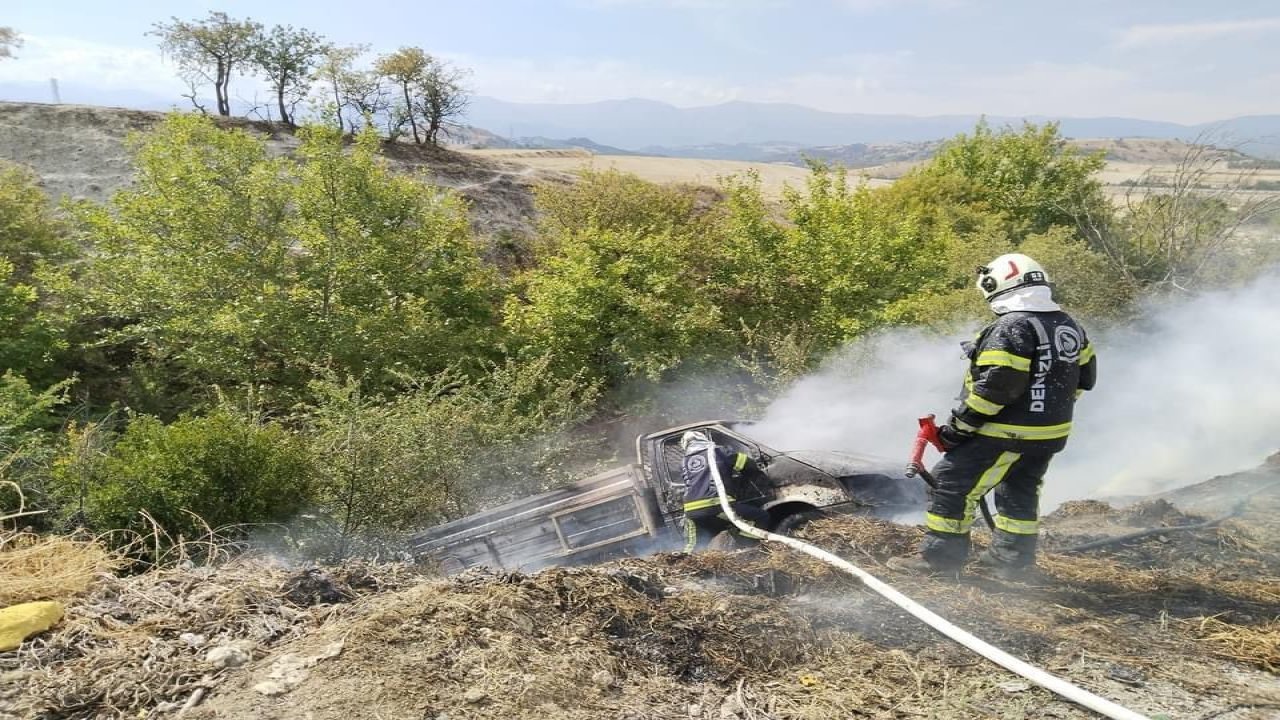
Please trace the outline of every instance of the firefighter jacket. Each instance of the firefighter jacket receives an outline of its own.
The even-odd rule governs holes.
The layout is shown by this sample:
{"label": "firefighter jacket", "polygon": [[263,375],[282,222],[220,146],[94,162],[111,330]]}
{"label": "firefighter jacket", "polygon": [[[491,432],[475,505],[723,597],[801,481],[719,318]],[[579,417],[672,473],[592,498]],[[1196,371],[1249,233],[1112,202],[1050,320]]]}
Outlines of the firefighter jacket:
{"label": "firefighter jacket", "polygon": [[[692,452],[688,452],[682,461],[681,474],[685,488],[683,510],[687,512],[717,506],[719,499],[712,474],[707,462],[706,445],[691,446]],[[732,496],[736,490],[743,472],[751,461],[747,454],[740,452],[731,454],[716,446],[714,452],[718,469],[730,502],[736,499]]]}
{"label": "firefighter jacket", "polygon": [[1093,389],[1096,378],[1096,361],[1093,349],[1083,329],[1063,311],[1041,312],[1014,311],[1004,314],[980,332],[968,350],[970,361],[960,404],[951,414],[958,429],[973,432],[998,446],[1014,452],[1057,452],[1064,447],[1071,428],[1074,403],[1080,392]]}

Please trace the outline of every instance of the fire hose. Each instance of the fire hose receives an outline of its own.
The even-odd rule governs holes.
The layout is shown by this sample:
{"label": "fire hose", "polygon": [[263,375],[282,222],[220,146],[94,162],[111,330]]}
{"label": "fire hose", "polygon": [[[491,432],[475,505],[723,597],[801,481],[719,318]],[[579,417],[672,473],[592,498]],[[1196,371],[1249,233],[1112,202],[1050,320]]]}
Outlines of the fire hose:
{"label": "fire hose", "polygon": [[724,514],[743,534],[759,540],[779,543],[810,556],[853,575],[869,588],[939,632],[987,659],[1060,696],[1114,720],[1151,720],[1145,716],[1105,699],[1014,656],[990,644],[948,621],[867,572],[834,554],[805,542],[759,529],[743,521],[732,509],[718,465],[714,445],[708,445],[706,452],[708,463]]}

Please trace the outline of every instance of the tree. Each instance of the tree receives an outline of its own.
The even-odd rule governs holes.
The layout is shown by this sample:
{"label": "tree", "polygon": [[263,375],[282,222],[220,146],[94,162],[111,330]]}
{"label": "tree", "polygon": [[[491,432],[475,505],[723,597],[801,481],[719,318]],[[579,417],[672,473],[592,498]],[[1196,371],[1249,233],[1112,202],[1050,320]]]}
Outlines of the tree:
{"label": "tree", "polygon": [[462,116],[469,103],[469,98],[462,82],[467,74],[465,70],[455,67],[444,61],[428,56],[429,63],[419,88],[417,107],[423,118],[426,125],[425,137],[427,142],[433,145],[439,145],[441,133],[447,131],[447,127],[454,124],[456,119]]}
{"label": "tree", "polygon": [[[343,87],[346,76],[353,72],[353,64],[356,58],[367,51],[367,46],[339,46],[329,45],[324,50],[314,71],[313,79],[327,83],[330,88],[336,116],[337,128],[340,132],[345,132],[346,128],[343,117],[342,110],[347,104],[344,99]],[[351,129],[355,131],[354,121]]]}
{"label": "tree", "polygon": [[269,158],[263,140],[238,130],[222,130],[201,116],[174,115],[136,147],[137,178],[132,188],[117,193],[109,207],[82,210],[85,235],[94,241],[94,261],[79,284],[88,295],[86,311],[112,319],[98,342],[132,358],[129,371],[149,381],[129,387],[150,393],[134,402],[153,402],[151,413],[167,415],[198,402],[210,385],[264,384],[281,404],[293,402],[319,372],[355,377],[376,390],[396,386],[400,374],[422,375],[457,366],[475,369],[494,353],[495,282],[482,265],[461,200],[449,192],[391,172],[378,155],[380,140],[371,128],[359,133],[353,148],[331,127],[302,127],[295,158]]}
{"label": "tree", "polygon": [[48,199],[38,185],[39,179],[33,172],[19,166],[0,162],[0,367],[24,374],[28,379],[52,382],[53,378],[39,377],[39,370],[50,368],[53,360],[65,346],[65,318],[53,301],[53,289],[60,284],[62,267],[77,257],[76,247],[67,238],[63,224],[54,216]]}
{"label": "tree", "polygon": [[305,29],[295,29],[291,26],[276,25],[253,44],[251,62],[269,81],[276,96],[281,121],[290,126],[295,126],[294,113],[296,106],[309,92],[315,69],[330,50],[330,46],[320,35]]}
{"label": "tree", "polygon": [[196,101],[196,86],[201,84],[213,82],[219,116],[230,116],[229,83],[236,68],[250,61],[261,42],[262,25],[250,20],[234,20],[225,13],[213,10],[205,20],[183,21],[175,17],[168,23],[156,23],[150,34],[160,37],[162,51],[176,60],[182,77],[191,87],[192,93],[189,97],[194,105],[203,111],[203,107]]}
{"label": "tree", "polygon": [[289,326],[278,329],[281,337],[288,338],[298,356],[341,375],[362,378],[377,388],[393,384],[397,372],[419,375],[462,364],[472,368],[492,352],[496,282],[480,263],[479,249],[470,234],[467,215],[459,197],[410,177],[393,174],[378,155],[380,139],[372,128],[364,128],[349,149],[335,130],[316,126],[300,130],[299,162],[292,167],[291,211],[285,223],[287,235],[295,241],[298,252],[289,258]]}
{"label": "tree", "polygon": [[398,138],[406,121],[405,113],[395,105],[391,90],[385,83],[383,78],[375,71],[350,70],[339,78],[340,94],[343,104],[361,118],[360,126],[353,117],[351,124],[352,132],[363,126],[375,125],[381,121],[385,123],[385,132],[389,140],[394,141]]}
{"label": "tree", "polygon": [[1214,147],[1204,135],[1189,145],[1171,170],[1150,169],[1125,193],[1122,216],[1114,220],[1089,218],[1087,238],[1092,246],[1107,258],[1114,271],[1128,282],[1143,287],[1166,288],[1188,291],[1208,283],[1247,276],[1266,264],[1247,240],[1249,225],[1264,222],[1280,214],[1280,199],[1274,193],[1253,191],[1258,175],[1257,166],[1234,169],[1230,165],[1239,154]]}
{"label": "tree", "polygon": [[420,133],[416,111],[418,104],[415,100],[415,96],[420,88],[425,84],[431,63],[431,58],[419,47],[402,47],[396,52],[380,57],[376,64],[376,71],[399,85],[403,99],[403,107],[412,130],[415,144],[420,144],[424,141]]}
{"label": "tree", "polygon": [[1044,232],[1055,225],[1074,227],[1084,237],[1084,217],[1102,218],[1109,215],[1111,207],[1096,176],[1105,163],[1102,153],[1082,155],[1072,149],[1060,135],[1056,122],[1038,125],[1026,122],[1020,130],[1010,128],[994,131],[983,121],[978,124],[972,135],[962,134],[947,142],[933,159],[908,177],[919,174],[936,179],[955,178],[949,187],[953,200],[967,205],[1000,213],[1007,219],[1011,239],[1016,243],[1029,234]]}
{"label": "tree", "polygon": [[7,27],[0,27],[0,59],[13,57],[12,51],[22,46],[22,39],[18,33],[11,28]]}

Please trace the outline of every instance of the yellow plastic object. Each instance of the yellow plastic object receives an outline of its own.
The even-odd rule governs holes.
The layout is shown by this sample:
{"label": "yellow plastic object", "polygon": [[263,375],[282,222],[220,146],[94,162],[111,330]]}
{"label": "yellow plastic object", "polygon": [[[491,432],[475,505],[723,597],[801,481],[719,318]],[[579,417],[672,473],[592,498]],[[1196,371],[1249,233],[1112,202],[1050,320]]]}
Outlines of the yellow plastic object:
{"label": "yellow plastic object", "polygon": [[0,651],[7,651],[15,649],[28,637],[51,628],[62,618],[64,609],[62,604],[54,601],[40,601],[20,604],[0,609]]}

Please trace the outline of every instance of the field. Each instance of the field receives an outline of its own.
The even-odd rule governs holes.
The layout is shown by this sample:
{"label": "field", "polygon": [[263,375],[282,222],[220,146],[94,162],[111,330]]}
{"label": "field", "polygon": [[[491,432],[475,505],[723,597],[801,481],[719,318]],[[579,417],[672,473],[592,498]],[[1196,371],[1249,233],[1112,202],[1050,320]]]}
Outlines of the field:
{"label": "field", "polygon": [[[583,150],[505,150],[468,150],[464,152],[492,160],[500,160],[527,165],[540,170],[570,172],[585,168],[593,168],[599,170],[613,169],[637,175],[647,180],[662,183],[683,183],[715,186],[721,176],[745,174],[748,170],[758,172],[764,190],[770,197],[780,197],[785,186],[802,188],[809,174],[807,168],[771,163],[752,163],[737,161],[642,156],[596,155]],[[870,184],[877,186],[889,184],[889,180],[873,179]]]}
{"label": "field", "polygon": [[[714,185],[719,177],[753,170],[760,175],[763,188],[770,197],[780,197],[784,186],[802,187],[808,175],[807,169],[787,164],[642,156],[601,155],[578,149],[489,149],[462,151],[480,158],[528,166],[542,171],[571,172],[584,168],[613,169],[635,174],[653,182]],[[1085,152],[1107,152],[1107,164],[1099,178],[1110,196],[1121,201],[1127,193],[1147,193],[1151,188],[1131,187],[1149,178],[1157,183],[1168,182],[1191,148],[1185,143],[1172,140],[1127,139],[1123,140],[1075,140],[1072,144]],[[1244,181],[1244,188],[1257,183],[1262,192],[1280,194],[1280,168],[1249,170],[1226,167],[1229,160],[1242,161],[1241,157],[1227,150],[1206,156],[1218,161],[1214,169],[1196,180],[1210,188],[1220,188]],[[852,176],[864,176],[872,187],[888,185],[919,163],[894,162],[885,164],[851,169]]]}

